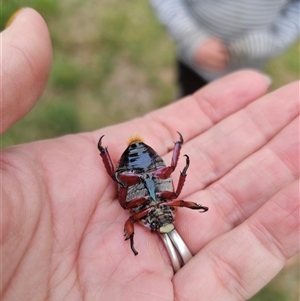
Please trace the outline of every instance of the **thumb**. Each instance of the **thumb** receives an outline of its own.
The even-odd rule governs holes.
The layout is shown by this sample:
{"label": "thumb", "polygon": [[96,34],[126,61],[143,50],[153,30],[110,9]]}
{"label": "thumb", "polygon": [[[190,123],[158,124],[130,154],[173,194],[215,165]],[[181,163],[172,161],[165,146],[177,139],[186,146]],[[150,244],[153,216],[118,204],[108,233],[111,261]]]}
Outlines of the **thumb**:
{"label": "thumb", "polygon": [[7,130],[11,125],[27,114],[41,95],[44,89],[49,73],[51,65],[52,51],[51,41],[46,23],[40,15],[32,9],[28,8],[23,8],[14,15],[14,19],[9,22],[9,26],[1,33],[2,47],[2,58],[0,67],[2,71],[0,80],[1,110],[1,126],[0,130],[1,134]]}

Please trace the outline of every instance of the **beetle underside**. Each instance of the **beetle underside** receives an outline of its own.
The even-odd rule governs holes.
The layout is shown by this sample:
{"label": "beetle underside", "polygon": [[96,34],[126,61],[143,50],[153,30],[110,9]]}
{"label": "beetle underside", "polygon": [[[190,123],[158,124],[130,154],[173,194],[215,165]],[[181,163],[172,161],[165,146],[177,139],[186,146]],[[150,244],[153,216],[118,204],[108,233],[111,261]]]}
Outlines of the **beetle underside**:
{"label": "beetle underside", "polygon": [[120,205],[125,209],[129,210],[132,214],[125,223],[124,230],[125,240],[130,240],[131,248],[134,254],[138,254],[134,247],[134,223],[138,222],[146,227],[150,228],[152,232],[167,233],[174,229],[175,207],[184,207],[205,212],[209,208],[195,203],[177,199],[180,194],[186,178],[186,172],[189,166],[190,160],[186,154],[186,165],[180,175],[176,190],[174,192],[171,176],[177,165],[181,147],[183,140],[182,135],[178,132],[180,140],[175,143],[173,154],[170,166],[167,166],[162,159],[152,148],[139,139],[133,139],[122,155],[115,171],[107,148],[102,147],[102,140],[103,136],[99,139],[98,148],[107,172],[113,180],[117,182],[119,189],[118,193]]}

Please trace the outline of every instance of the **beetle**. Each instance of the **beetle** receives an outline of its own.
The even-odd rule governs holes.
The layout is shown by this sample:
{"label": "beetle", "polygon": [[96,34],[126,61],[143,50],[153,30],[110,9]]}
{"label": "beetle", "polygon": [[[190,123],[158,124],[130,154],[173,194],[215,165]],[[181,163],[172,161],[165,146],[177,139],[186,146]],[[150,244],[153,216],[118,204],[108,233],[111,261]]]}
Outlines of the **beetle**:
{"label": "beetle", "polygon": [[124,232],[125,240],[130,240],[131,249],[136,256],[138,253],[134,247],[134,223],[138,222],[144,226],[150,228],[151,232],[168,233],[174,229],[174,218],[177,207],[184,207],[202,212],[206,212],[209,208],[196,203],[177,199],[181,192],[187,175],[186,173],[190,163],[189,155],[185,155],[186,163],[184,168],[180,175],[176,190],[174,190],[171,175],[177,166],[183,138],[178,131],[179,137],[179,141],[175,142],[171,163],[168,167],[163,160],[149,145],[145,144],[140,137],[135,137],[129,141],[128,146],[122,154],[116,169],[115,169],[107,148],[102,146],[102,140],[104,135],[100,137],[98,144],[98,148],[107,172],[112,179],[118,184],[118,197],[120,205],[125,209],[129,210],[131,214],[124,226]]}

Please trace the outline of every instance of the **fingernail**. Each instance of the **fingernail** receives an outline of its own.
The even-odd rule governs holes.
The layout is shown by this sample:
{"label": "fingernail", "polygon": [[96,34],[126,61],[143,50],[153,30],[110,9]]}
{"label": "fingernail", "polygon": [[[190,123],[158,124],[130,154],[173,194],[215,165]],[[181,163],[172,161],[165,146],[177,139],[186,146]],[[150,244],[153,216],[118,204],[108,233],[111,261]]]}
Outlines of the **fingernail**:
{"label": "fingernail", "polygon": [[19,9],[14,13],[13,14],[9,19],[6,24],[5,28],[9,27],[13,22],[21,11],[22,10],[24,9],[22,8]]}
{"label": "fingernail", "polygon": [[263,74],[263,75],[265,78],[268,85],[269,87],[271,85],[273,81],[272,80],[271,76],[267,75],[268,74]]}

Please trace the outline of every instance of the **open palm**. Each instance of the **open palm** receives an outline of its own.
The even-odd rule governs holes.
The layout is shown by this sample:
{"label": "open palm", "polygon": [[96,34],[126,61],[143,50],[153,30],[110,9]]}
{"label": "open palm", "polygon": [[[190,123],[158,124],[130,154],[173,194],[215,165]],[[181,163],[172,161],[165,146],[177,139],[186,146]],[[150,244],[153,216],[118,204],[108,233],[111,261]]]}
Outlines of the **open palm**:
{"label": "open palm", "polygon": [[[239,300],[243,300],[252,296],[280,271],[286,260],[298,252],[299,218],[298,212],[299,202],[298,164],[299,148],[298,125],[298,83],[291,84],[265,96],[267,83],[263,76],[252,71],[241,71],[215,82],[190,97],[138,119],[90,133],[79,134],[12,147],[2,151],[1,160],[2,184],[2,241],[3,300]],[[176,228],[195,256],[174,276],[167,253],[159,237],[137,224],[135,228],[135,246],[140,255],[134,256],[128,242],[123,241],[123,226],[129,214],[118,204],[116,185],[107,175],[97,148],[98,138],[105,133],[103,144],[108,147],[115,164],[125,148],[128,137],[137,133],[169,163],[173,146],[178,137],[176,131],[180,131],[185,139],[177,170],[173,176],[175,185],[185,161],[181,155],[189,154],[191,164],[181,198],[208,206],[210,211],[202,214],[188,209],[179,209],[176,218]],[[11,76],[2,79],[6,90],[3,99],[3,131],[27,112],[42,92],[50,65],[51,49],[46,27],[41,18],[33,10],[25,9],[18,16],[12,25],[3,32],[3,74]],[[16,57],[29,66],[21,80],[15,75],[22,64],[10,64]],[[18,35],[29,36],[17,48]],[[24,104],[20,110],[9,110],[19,102]]]}

